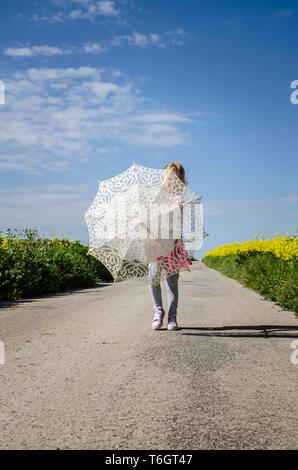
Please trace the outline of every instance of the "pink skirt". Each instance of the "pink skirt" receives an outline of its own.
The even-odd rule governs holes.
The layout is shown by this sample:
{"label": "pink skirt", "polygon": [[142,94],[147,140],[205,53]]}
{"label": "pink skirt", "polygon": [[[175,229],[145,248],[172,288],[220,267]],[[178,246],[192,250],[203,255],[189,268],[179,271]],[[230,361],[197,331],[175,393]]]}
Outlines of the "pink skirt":
{"label": "pink skirt", "polygon": [[186,268],[192,265],[192,263],[188,255],[186,250],[182,239],[174,239],[174,247],[172,251],[168,255],[159,257],[155,260],[162,264],[163,268],[169,271],[176,271],[177,269]]}

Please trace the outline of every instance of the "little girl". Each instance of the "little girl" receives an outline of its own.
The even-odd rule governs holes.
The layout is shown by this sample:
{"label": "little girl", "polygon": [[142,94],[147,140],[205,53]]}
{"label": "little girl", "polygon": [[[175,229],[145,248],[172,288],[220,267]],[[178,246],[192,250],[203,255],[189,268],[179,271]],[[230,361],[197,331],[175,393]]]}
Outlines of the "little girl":
{"label": "little girl", "polygon": [[[178,328],[177,320],[178,290],[179,270],[182,268],[186,268],[192,265],[191,261],[188,256],[183,244],[182,238],[174,240],[174,249],[168,255],[157,258],[157,260],[149,264],[149,277],[151,272],[158,271],[159,263],[163,264],[169,272],[171,271],[175,272],[166,277],[166,285],[168,309],[168,321],[167,330],[177,330]],[[152,298],[154,310],[154,315],[152,323],[152,328],[156,330],[162,327],[165,311],[162,304],[162,298],[160,282],[158,285],[149,285],[149,291]],[[164,168],[164,170],[172,169],[178,178],[185,184],[185,171],[182,165],[177,162],[169,162]]]}

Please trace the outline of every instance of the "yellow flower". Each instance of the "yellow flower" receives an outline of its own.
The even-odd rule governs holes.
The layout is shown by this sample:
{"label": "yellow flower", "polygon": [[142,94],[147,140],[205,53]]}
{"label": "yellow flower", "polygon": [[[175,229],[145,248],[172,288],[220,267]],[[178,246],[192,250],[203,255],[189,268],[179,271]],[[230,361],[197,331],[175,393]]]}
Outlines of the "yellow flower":
{"label": "yellow flower", "polygon": [[231,244],[223,245],[209,252],[204,256],[225,256],[233,254],[245,253],[247,254],[252,251],[263,253],[272,253],[274,256],[290,261],[297,257],[298,253],[298,238],[295,236],[291,237],[288,232],[282,236],[278,233],[273,234],[278,236],[274,238],[270,237],[270,238],[258,240],[259,239],[245,241],[241,243],[235,242]]}
{"label": "yellow flower", "polygon": [[8,242],[7,238],[4,238],[2,241],[1,247],[5,250],[9,249],[8,248]]}

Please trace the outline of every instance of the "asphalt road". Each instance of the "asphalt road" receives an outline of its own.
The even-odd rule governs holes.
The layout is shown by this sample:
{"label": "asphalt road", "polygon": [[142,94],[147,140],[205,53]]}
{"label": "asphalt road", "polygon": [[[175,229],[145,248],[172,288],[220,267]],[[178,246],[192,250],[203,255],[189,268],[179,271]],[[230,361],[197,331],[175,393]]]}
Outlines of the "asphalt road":
{"label": "asphalt road", "polygon": [[152,308],[145,281],[135,280],[10,303],[0,303],[0,339],[5,342],[6,363],[0,367],[0,449],[183,449],[298,449],[298,411],[297,388],[298,366],[291,363],[291,342],[298,338],[298,322],[293,313],[283,311],[273,303],[261,299],[259,295],[197,262],[190,273],[183,273],[180,278],[179,331],[151,330]]}

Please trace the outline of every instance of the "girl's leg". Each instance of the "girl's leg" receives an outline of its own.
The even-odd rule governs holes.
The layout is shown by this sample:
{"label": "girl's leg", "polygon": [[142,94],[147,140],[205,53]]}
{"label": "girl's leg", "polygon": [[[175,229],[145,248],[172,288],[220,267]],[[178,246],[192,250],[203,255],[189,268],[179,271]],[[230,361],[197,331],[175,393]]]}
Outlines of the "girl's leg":
{"label": "girl's leg", "polygon": [[[149,263],[148,268],[149,291],[151,295],[154,308],[155,312],[158,308],[162,308],[162,296],[160,283],[158,283],[159,278],[158,277],[159,263],[155,261],[156,262]],[[154,285],[151,284],[153,283]]]}
{"label": "girl's leg", "polygon": [[168,329],[173,330],[178,329],[178,325],[176,319],[177,310],[178,302],[178,288],[179,272],[175,274],[166,278],[167,302],[168,300]]}
{"label": "girl's leg", "polygon": [[161,288],[160,284],[156,286],[153,286],[149,285],[149,292],[150,292],[154,308],[154,312],[155,311],[159,308],[162,308],[162,297]]}
{"label": "girl's leg", "polygon": [[[153,285],[149,284],[149,291],[152,299],[154,310],[154,317],[152,323],[152,329],[161,329],[165,312],[162,305],[162,293],[160,283]],[[151,263],[149,266],[149,272],[148,277],[149,281],[152,281],[152,277],[156,274],[156,270],[159,266],[155,263]]]}
{"label": "girl's leg", "polygon": [[179,273],[177,273],[173,275],[166,278],[166,288],[167,292],[168,308],[168,312],[173,315],[176,315],[177,311],[178,301],[178,285]]}

